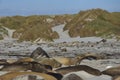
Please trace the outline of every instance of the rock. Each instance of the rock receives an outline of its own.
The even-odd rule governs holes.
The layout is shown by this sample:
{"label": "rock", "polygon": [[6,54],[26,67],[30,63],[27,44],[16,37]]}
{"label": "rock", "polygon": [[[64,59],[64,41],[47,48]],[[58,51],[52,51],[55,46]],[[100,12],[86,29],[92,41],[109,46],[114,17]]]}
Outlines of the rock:
{"label": "rock", "polygon": [[46,52],[40,47],[38,47],[38,48],[34,50],[30,56],[31,58],[36,59],[40,58],[41,57],[45,57],[50,58],[50,56],[46,53],[48,52]]}

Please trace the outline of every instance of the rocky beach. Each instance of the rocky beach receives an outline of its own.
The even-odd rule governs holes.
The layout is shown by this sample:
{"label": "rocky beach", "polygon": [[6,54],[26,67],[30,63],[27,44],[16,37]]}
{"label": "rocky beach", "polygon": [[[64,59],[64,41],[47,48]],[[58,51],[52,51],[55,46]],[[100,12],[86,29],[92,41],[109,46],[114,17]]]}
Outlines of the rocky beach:
{"label": "rocky beach", "polygon": [[[59,39],[55,39],[54,42],[33,42],[27,41],[21,42],[17,42],[17,39],[14,39],[9,36],[3,40],[0,41],[0,59],[18,59],[22,57],[29,57],[34,50],[38,47],[40,47],[46,51],[50,57],[56,57],[54,56],[61,57],[70,57],[74,58],[75,56],[87,53],[92,53],[100,57],[100,59],[98,60],[83,60],[80,65],[87,65],[94,68],[99,70],[102,71],[108,68],[108,67],[112,67],[119,66],[120,64],[120,41],[118,41],[115,39],[105,39],[97,37],[88,37],[82,38],[78,37],[72,38],[68,36],[68,33],[63,31],[63,29],[64,25],[62,24],[63,25],[55,26],[53,30],[58,32],[60,37]],[[83,79],[86,80],[111,80],[111,77],[104,75],[96,77]],[[3,72],[0,73],[3,74]]]}

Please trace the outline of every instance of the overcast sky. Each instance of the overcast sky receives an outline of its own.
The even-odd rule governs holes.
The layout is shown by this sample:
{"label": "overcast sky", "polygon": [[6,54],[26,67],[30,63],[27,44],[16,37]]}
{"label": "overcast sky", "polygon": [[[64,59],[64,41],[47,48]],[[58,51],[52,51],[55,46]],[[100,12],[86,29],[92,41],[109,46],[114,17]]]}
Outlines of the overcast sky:
{"label": "overcast sky", "polygon": [[8,15],[6,16],[17,15],[34,15],[39,14],[37,15],[46,14],[44,15],[49,14],[70,14],[77,13],[81,10],[86,10],[94,8],[100,8],[106,10],[110,12],[120,12],[120,0],[0,0],[0,16],[4,16]]}

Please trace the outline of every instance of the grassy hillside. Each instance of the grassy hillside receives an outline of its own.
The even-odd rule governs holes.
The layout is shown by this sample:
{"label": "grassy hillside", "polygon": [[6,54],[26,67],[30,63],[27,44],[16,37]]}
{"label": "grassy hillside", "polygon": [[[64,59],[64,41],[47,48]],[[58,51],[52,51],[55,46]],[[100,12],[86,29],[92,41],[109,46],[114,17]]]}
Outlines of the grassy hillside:
{"label": "grassy hillside", "polygon": [[8,35],[7,29],[6,31],[0,24],[0,40],[3,39],[4,35]]}
{"label": "grassy hillside", "polygon": [[29,41],[33,41],[37,39],[38,38],[45,39],[43,40],[48,40],[52,41],[52,40],[57,38],[59,37],[57,33],[58,32],[53,32],[51,28],[56,25],[63,24],[68,22],[74,17],[71,15],[60,15],[50,16],[44,15],[40,16],[36,15],[31,15],[33,16],[16,16],[8,17],[4,17],[0,19],[0,23],[4,26],[5,26],[11,29],[15,29],[16,31],[14,32],[14,36],[12,37],[17,38],[19,38],[20,41],[25,41],[23,40]]}
{"label": "grassy hillside", "polygon": [[98,9],[91,9],[93,10],[82,11],[77,14],[65,27],[64,30],[69,30],[69,33],[71,37],[82,36],[80,37],[96,36],[100,36],[110,38],[114,37],[116,35],[118,38],[120,35],[120,13],[111,13],[104,10]]}
{"label": "grassy hillside", "polygon": [[[20,41],[33,41],[39,38],[45,40],[53,41],[52,40],[60,37],[58,35],[57,32],[52,32],[52,27],[57,25],[66,23],[66,27],[65,25],[64,30],[69,30],[69,34],[71,37],[75,37],[78,36],[83,37],[98,36],[108,38],[113,38],[114,36],[118,38],[120,38],[120,12],[115,12],[111,13],[107,11],[100,9],[93,9],[85,11],[81,11],[77,14],[71,15],[64,14],[66,15],[51,15],[53,16],[45,15],[40,15],[24,16],[20,16],[4,17],[0,18],[0,24],[7,27],[11,29],[15,29],[16,31],[14,33],[13,37],[15,38],[19,38]],[[7,31],[0,27],[0,32],[6,34],[7,34]],[[2,40],[2,36],[0,33],[0,37]]]}

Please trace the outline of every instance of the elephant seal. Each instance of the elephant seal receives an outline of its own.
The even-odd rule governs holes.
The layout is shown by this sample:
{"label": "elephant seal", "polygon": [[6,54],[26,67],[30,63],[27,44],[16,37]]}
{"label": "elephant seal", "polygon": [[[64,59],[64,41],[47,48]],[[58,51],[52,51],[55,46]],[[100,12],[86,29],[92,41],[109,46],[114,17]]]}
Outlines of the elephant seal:
{"label": "elephant seal", "polygon": [[112,67],[107,69],[101,72],[105,75],[108,75],[112,77],[112,80],[120,80],[120,66],[116,66],[118,67]]}
{"label": "elephant seal", "polygon": [[116,66],[118,67],[112,67],[107,69],[103,71],[101,72],[106,75],[113,76],[120,75],[120,66]]}
{"label": "elephant seal", "polygon": [[98,70],[86,65],[76,65],[78,66],[74,66],[62,67],[55,70],[55,71],[63,75],[67,74],[71,72],[82,71],[84,71],[90,74],[98,76],[101,75],[101,72]]}
{"label": "elephant seal", "polygon": [[112,80],[120,80],[120,75],[118,75],[113,77],[112,76]]}
{"label": "elephant seal", "polygon": [[0,65],[8,64],[7,60],[5,59],[0,59]]}
{"label": "elephant seal", "polygon": [[36,62],[43,64],[52,66],[53,68],[57,68],[62,66],[62,64],[54,59],[52,58],[46,58],[42,57],[38,59],[35,59]]}
{"label": "elephant seal", "polygon": [[63,79],[61,80],[84,80],[79,76],[77,75],[72,73],[72,74],[67,75],[69,76],[63,77]]}
{"label": "elephant seal", "polygon": [[85,59],[92,58],[97,59],[97,56],[93,55],[83,55],[85,56],[80,55],[78,56],[74,57],[76,58],[63,57],[53,57],[54,59],[63,65],[68,66],[75,65],[79,65],[81,61]]}
{"label": "elephant seal", "polygon": [[47,72],[47,74],[54,76],[57,80],[61,80],[63,77],[64,76],[59,73]]}
{"label": "elephant seal", "polygon": [[27,62],[23,63],[25,62],[21,62],[19,63],[7,64],[3,66],[0,70],[1,71],[25,71],[30,70],[36,72],[41,72],[45,73],[49,71],[50,70],[51,72],[52,68],[50,65],[44,65],[37,62]]}
{"label": "elephant seal", "polygon": [[24,75],[33,75],[40,76],[45,80],[57,80],[55,77],[48,74],[43,73],[31,72],[12,72],[5,74],[1,76],[0,75],[0,80],[13,80],[17,77]]}

